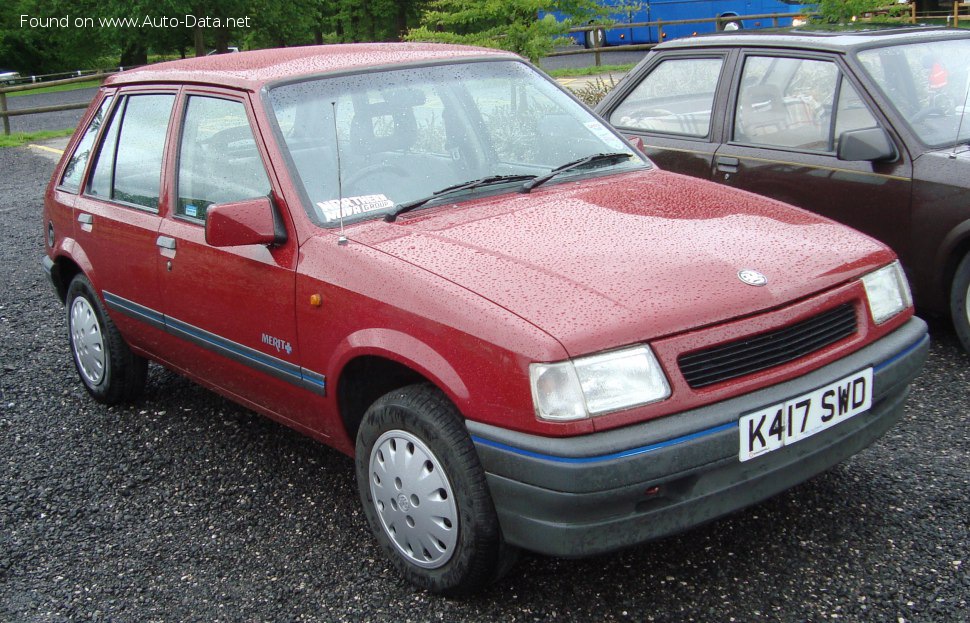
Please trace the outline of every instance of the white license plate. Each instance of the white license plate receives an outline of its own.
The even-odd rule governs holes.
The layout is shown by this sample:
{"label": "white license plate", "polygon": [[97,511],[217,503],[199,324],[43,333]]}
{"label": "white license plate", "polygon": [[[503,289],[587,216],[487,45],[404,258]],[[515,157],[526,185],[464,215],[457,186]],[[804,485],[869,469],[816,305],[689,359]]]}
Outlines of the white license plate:
{"label": "white license plate", "polygon": [[808,393],[742,416],[739,423],[740,442],[739,459],[743,462],[799,441],[838,424],[871,408],[872,399],[872,369],[868,368]]}

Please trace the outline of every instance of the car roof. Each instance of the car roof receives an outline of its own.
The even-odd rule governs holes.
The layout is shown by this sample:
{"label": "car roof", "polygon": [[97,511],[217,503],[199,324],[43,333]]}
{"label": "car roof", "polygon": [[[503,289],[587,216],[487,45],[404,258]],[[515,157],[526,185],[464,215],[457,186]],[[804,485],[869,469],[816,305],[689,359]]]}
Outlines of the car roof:
{"label": "car roof", "polygon": [[511,53],[486,48],[430,43],[366,43],[279,48],[199,57],[153,64],[115,74],[104,81],[107,86],[147,83],[192,83],[223,86],[255,90],[268,83],[299,77],[391,66],[487,58],[519,59]]}
{"label": "car roof", "polygon": [[917,26],[880,26],[873,23],[844,28],[818,27],[735,31],[730,33],[718,33],[668,41],[658,45],[655,49],[671,49],[717,47],[773,47],[796,48],[844,53],[862,49],[945,39],[970,38],[970,32],[952,28]]}

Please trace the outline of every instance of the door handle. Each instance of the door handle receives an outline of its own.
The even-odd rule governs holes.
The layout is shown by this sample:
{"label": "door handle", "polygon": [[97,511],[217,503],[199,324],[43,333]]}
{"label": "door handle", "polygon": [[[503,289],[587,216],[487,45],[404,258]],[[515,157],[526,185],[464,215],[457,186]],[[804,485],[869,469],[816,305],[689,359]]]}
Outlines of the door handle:
{"label": "door handle", "polygon": [[166,236],[159,236],[156,240],[156,244],[159,248],[163,249],[172,250],[172,251],[176,250],[176,241],[174,238]]}
{"label": "door handle", "polygon": [[86,213],[80,213],[77,217],[77,222],[83,225],[93,225],[93,215]]}
{"label": "door handle", "polygon": [[716,159],[716,168],[720,171],[731,173],[737,173],[740,162],[739,158],[735,157],[719,156]]}

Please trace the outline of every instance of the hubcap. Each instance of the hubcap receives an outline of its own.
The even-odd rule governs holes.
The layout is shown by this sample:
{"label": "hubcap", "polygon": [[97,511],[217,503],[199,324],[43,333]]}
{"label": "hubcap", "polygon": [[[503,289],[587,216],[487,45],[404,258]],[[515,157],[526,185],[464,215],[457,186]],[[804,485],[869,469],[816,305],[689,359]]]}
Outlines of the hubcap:
{"label": "hubcap", "polygon": [[372,449],[369,464],[370,486],[371,496],[384,530],[399,551],[409,562],[423,568],[432,569],[445,565],[454,554],[458,537],[458,514],[451,485],[438,459],[420,439],[405,431],[393,429],[380,436]]}
{"label": "hubcap", "polygon": [[94,387],[101,383],[104,377],[105,367],[105,355],[102,331],[95,312],[85,297],[79,295],[72,304],[70,318],[70,333],[74,355],[83,378],[88,385]]}

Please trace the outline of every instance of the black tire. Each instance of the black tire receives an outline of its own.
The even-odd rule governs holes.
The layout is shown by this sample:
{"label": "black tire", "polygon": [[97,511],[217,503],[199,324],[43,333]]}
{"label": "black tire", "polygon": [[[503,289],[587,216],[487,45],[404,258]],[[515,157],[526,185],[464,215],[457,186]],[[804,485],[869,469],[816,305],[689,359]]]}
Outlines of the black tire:
{"label": "black tire", "polygon": [[143,392],[147,376],[147,360],[132,352],[105,311],[90,282],[84,275],[78,275],[71,281],[66,298],[68,339],[76,369],[84,387],[95,400],[107,404],[114,404],[134,400]]}
{"label": "black tire", "polygon": [[589,31],[584,31],[584,38],[583,43],[585,49],[601,48],[605,46],[605,30],[601,28],[597,28]]}
{"label": "black tire", "polygon": [[732,21],[720,22],[718,24],[718,30],[722,32],[735,32],[743,30],[743,25],[741,21],[737,20],[730,20]]}
{"label": "black tire", "polygon": [[950,310],[952,322],[956,333],[964,349],[970,353],[970,252],[962,260],[957,268],[951,285],[950,296]]}
{"label": "black tire", "polygon": [[[390,392],[375,402],[366,413],[357,435],[355,460],[359,493],[368,522],[381,548],[401,574],[414,585],[431,592],[446,595],[471,594],[501,577],[514,563],[518,551],[504,543],[482,466],[457,409],[442,392],[428,384],[409,386]],[[403,470],[405,459],[412,465],[422,465],[419,473]],[[425,545],[433,536],[437,546]]]}

